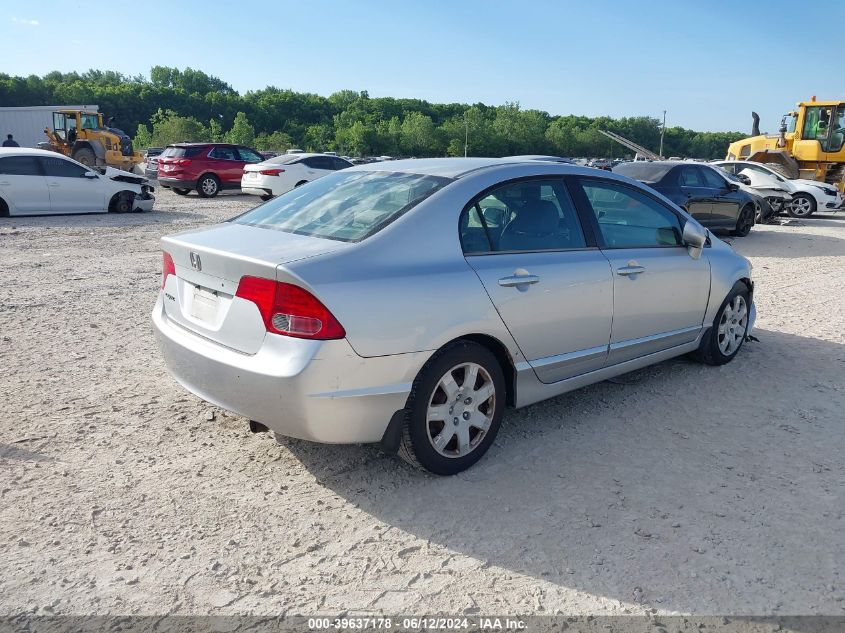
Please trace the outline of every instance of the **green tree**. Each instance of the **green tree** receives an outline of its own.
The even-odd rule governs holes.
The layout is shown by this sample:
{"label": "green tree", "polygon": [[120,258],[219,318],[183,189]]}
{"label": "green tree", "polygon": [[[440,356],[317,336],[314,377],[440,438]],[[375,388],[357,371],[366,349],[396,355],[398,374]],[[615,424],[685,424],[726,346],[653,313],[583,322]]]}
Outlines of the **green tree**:
{"label": "green tree", "polygon": [[152,146],[152,135],[146,124],[139,124],[133,141],[133,145],[135,149],[145,149]]}
{"label": "green tree", "polygon": [[184,117],[171,110],[159,110],[152,116],[152,132],[151,137],[152,145],[162,147],[172,143],[206,141],[210,140],[209,132],[199,121],[192,117]]}
{"label": "green tree", "polygon": [[284,133],[279,131],[268,134],[263,132],[256,136],[254,146],[257,150],[266,151],[273,151],[284,152],[292,146],[290,137]]}
{"label": "green tree", "polygon": [[225,142],[249,146],[253,146],[255,139],[255,129],[249,122],[248,118],[244,112],[238,112],[235,117],[232,127],[224,136]]}
{"label": "green tree", "polygon": [[210,140],[214,142],[224,142],[224,133],[222,125],[218,118],[212,118],[209,122],[209,132]]}

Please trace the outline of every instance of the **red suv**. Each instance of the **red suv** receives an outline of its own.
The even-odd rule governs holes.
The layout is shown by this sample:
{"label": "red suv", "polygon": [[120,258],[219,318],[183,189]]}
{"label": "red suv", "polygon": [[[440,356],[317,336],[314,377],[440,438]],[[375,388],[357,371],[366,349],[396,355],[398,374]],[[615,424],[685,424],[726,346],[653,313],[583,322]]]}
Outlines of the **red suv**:
{"label": "red suv", "polygon": [[244,165],[264,160],[258,152],[250,148],[238,145],[219,143],[180,143],[167,146],[158,159],[158,182],[162,187],[171,189],[179,195],[186,195],[195,188],[200,197],[214,197],[223,189],[240,189]]}

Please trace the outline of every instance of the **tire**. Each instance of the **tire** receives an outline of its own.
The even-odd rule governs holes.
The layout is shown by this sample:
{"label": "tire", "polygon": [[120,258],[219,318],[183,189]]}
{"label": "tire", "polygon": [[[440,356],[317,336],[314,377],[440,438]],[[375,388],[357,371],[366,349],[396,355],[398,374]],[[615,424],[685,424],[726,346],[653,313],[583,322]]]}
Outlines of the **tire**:
{"label": "tire", "polygon": [[1,198],[0,199],[0,217],[10,217],[9,207],[8,206],[6,202]]}
{"label": "tire", "polygon": [[797,218],[809,217],[811,215],[817,210],[817,204],[815,198],[809,194],[805,193],[795,193],[793,197],[792,203],[786,207],[787,213],[791,216]]}
{"label": "tire", "polygon": [[190,189],[180,188],[173,188],[172,191],[178,195],[182,196],[186,196],[190,193]]}
{"label": "tire", "polygon": [[294,188],[296,188],[307,183],[309,181],[303,180],[298,182],[297,182]]}
{"label": "tire", "polygon": [[115,195],[110,202],[108,210],[109,212],[122,213],[127,213],[132,211],[134,199],[134,195],[126,195],[126,192],[122,192]]}
{"label": "tire", "polygon": [[96,157],[93,150],[86,148],[81,148],[73,153],[72,158],[86,166],[95,169],[96,167]]}
{"label": "tire", "polygon": [[264,195],[260,196],[260,199],[265,202],[270,200],[275,196],[268,194],[266,195]]}
{"label": "tire", "polygon": [[197,192],[200,197],[205,198],[212,198],[218,195],[220,188],[220,180],[213,174],[205,174],[198,179],[197,184]]}
{"label": "tire", "polygon": [[[453,475],[471,467],[486,453],[498,432],[504,413],[506,394],[504,374],[498,360],[487,348],[471,341],[457,341],[436,353],[423,368],[415,380],[405,410],[405,421],[398,454],[411,465],[438,475]],[[475,381],[471,387],[464,384],[468,377],[468,372],[475,374]]]}
{"label": "tire", "polygon": [[755,216],[755,210],[751,205],[747,205],[741,210],[735,227],[731,234],[738,237],[744,237],[749,234],[754,224]]}
{"label": "tire", "polygon": [[[748,320],[750,313],[749,291],[743,282],[737,282],[720,307],[714,320],[714,324],[703,337],[699,348],[695,354],[696,359],[708,365],[722,365],[728,363],[734,358],[741,348],[748,331]],[[734,310],[738,311],[739,315],[734,323]],[[741,306],[745,308],[743,315]]]}

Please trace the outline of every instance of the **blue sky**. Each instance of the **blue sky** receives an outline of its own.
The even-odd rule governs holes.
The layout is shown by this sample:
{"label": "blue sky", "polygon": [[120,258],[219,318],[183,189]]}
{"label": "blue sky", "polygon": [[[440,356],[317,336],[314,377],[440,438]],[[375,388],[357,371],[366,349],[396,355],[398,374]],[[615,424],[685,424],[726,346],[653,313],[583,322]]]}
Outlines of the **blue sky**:
{"label": "blue sky", "polygon": [[[661,117],[667,109],[667,124],[706,130],[750,130],[750,110],[760,113],[764,131],[775,131],[783,113],[814,94],[821,98],[845,98],[845,76],[840,55],[845,35],[845,3],[836,0],[809,8],[793,1],[661,0],[647,1],[447,0],[309,0],[254,2],[159,2],[58,2],[32,0],[4,4],[0,37],[0,72],[18,75],[97,68],[148,75],[151,65],[199,68],[228,82],[241,92],[270,85],[326,95],[344,88],[369,91],[371,96],[417,97],[437,102],[482,102],[494,105],[509,101],[559,114]],[[763,43],[768,38],[784,43],[783,51]],[[802,56],[801,43],[806,41],[808,56]],[[79,33],[68,35],[73,24],[80,27]]]}

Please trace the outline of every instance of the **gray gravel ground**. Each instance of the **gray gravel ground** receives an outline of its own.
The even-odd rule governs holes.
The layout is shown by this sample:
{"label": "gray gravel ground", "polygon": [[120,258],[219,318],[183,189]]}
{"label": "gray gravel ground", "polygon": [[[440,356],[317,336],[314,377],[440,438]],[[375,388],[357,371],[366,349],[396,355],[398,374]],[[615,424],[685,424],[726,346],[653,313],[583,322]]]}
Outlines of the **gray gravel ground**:
{"label": "gray gravel ground", "polygon": [[25,612],[83,614],[245,613],[330,614],[353,612],[609,614],[659,612],[750,614],[845,614],[843,487],[845,483],[845,216],[811,218],[791,226],[762,226],[734,244],[756,266],[759,342],[747,344],[735,362],[717,369],[677,359],[508,414],[498,440],[481,464],[452,479],[426,476],[368,446],[322,446],[249,434],[245,420],[199,401],[170,379],[153,342],[149,316],[159,284],[159,236],[233,216],[254,204],[249,197],[226,195],[209,201],[160,191],[155,212],[143,215],[12,218],[0,222],[0,614]]}

